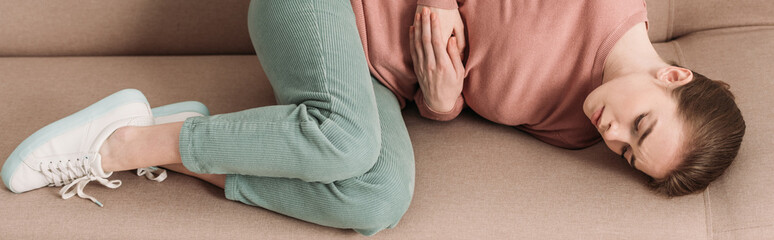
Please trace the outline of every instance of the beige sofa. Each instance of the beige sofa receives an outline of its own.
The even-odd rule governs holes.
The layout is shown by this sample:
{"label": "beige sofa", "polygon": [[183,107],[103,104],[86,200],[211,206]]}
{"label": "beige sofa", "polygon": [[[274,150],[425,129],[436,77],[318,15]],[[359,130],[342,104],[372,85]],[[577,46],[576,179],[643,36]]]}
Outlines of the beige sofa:
{"label": "beige sofa", "polygon": [[[727,173],[702,193],[670,199],[652,194],[645,185],[646,176],[632,170],[601,143],[581,151],[554,148],[512,128],[494,124],[467,110],[453,122],[437,122],[421,118],[414,106],[403,110],[416,155],[416,187],[412,204],[398,226],[375,235],[373,239],[774,239],[774,158],[771,152],[774,136],[774,3],[770,0],[649,0],[650,35],[662,57],[731,84],[748,126],[739,156]],[[144,92],[153,107],[185,100],[198,100],[208,105],[213,115],[273,104],[275,99],[251,46],[245,22],[248,0],[118,0],[82,1],[2,0],[0,6],[0,162],[26,137],[47,124],[72,113],[120,89],[135,88]],[[236,238],[275,239],[322,239],[365,238],[352,231],[319,226],[225,199],[221,189],[186,176],[174,174],[159,184],[125,171],[113,175],[124,184],[113,191],[92,182],[85,190],[106,204],[102,209],[83,199],[60,200],[57,188],[46,188],[17,195],[0,188],[0,239],[87,238],[92,239],[161,238],[225,239]]]}

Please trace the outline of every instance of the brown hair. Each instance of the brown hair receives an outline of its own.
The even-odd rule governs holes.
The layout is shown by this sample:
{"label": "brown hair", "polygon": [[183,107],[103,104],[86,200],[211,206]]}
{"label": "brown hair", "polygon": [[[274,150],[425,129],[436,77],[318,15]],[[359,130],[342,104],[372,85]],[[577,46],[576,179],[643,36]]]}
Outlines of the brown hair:
{"label": "brown hair", "polygon": [[693,77],[692,81],[675,89],[672,94],[678,103],[678,114],[684,121],[686,140],[683,144],[682,161],[667,177],[660,179],[651,179],[648,185],[652,190],[670,197],[684,195],[703,190],[714,180],[721,176],[732,162],[736,156],[740,147],[746,126],[740,111],[735,102],[733,94],[729,90],[729,85],[724,82],[710,79],[702,75],[692,71]]}

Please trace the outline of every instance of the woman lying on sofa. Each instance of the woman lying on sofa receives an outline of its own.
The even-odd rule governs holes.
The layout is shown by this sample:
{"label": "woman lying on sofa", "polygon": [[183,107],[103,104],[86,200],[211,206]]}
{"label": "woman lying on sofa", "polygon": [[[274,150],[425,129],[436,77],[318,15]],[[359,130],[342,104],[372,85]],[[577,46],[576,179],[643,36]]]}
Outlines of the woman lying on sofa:
{"label": "woman lying on sofa", "polygon": [[200,104],[184,103],[152,109],[138,90],[125,90],[112,95],[75,114],[44,127],[19,145],[4,164],[2,178],[9,190],[19,193],[47,186],[64,186],[60,192],[65,199],[75,195],[103,204],[83,192],[83,187],[92,180],[115,189],[122,182],[106,180],[113,172],[135,169],[153,179],[164,180],[152,174],[154,165],[193,176],[223,188],[227,198],[326,226],[353,229],[368,236],[395,225],[407,210],[414,191],[414,155],[401,110],[412,99],[424,117],[444,121],[454,119],[465,105],[485,118],[498,123],[513,126],[549,144],[574,149],[590,146],[602,139],[612,151],[627,161],[633,168],[652,177],[651,188],[671,197],[700,191],[725,171],[737,154],[746,127],[727,85],[680,67],[668,65],[659,57],[648,39],[645,3],[641,0],[545,1],[456,2],[452,0],[388,1],[293,1],[252,1],[249,11],[249,30],[256,52],[276,95],[277,104],[213,117]]}

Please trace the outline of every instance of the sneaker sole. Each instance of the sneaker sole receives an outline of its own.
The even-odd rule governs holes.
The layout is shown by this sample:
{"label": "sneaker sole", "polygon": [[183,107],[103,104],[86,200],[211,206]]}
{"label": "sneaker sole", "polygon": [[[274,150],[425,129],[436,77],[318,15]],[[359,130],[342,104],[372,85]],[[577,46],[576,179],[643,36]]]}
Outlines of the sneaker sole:
{"label": "sneaker sole", "polygon": [[161,117],[187,112],[194,112],[199,113],[205,116],[209,116],[210,114],[208,108],[203,104],[199,102],[195,101],[188,101],[184,102],[181,102],[162,106],[158,107],[152,109],[153,117]]}
{"label": "sneaker sole", "polygon": [[149,106],[147,99],[139,90],[133,89],[125,89],[111,95],[97,102],[82,110],[48,125],[35,132],[21,143],[11,154],[5,162],[0,174],[5,185],[8,189],[15,193],[19,193],[10,187],[10,182],[16,169],[31,152],[51,138],[58,136],[78,125],[88,122],[103,116],[111,110],[127,103],[134,102],[144,103]]}

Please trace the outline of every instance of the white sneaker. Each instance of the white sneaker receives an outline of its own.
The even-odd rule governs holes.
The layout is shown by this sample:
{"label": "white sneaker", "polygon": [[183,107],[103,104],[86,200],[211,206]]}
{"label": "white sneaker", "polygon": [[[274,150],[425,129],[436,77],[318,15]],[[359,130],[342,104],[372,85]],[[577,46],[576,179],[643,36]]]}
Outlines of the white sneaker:
{"label": "white sneaker", "polygon": [[[204,104],[194,101],[187,101],[185,102],[181,102],[158,107],[152,109],[152,113],[154,117],[154,121],[156,125],[161,124],[185,121],[188,117],[209,116],[209,110]],[[150,180],[161,182],[165,180],[167,176],[166,170],[153,166],[145,168],[138,168],[136,172],[137,176],[144,176]]]}
{"label": "white sneaker", "polygon": [[[145,97],[140,91],[133,89],[126,89],[113,94],[76,113],[55,122],[37,131],[21,143],[11,154],[4,164],[1,175],[6,187],[13,192],[20,193],[44,187],[65,186],[59,191],[63,199],[69,198],[76,194],[82,198],[88,198],[98,205],[103,206],[99,201],[92,197],[83,193],[83,189],[90,181],[96,181],[110,188],[118,188],[121,184],[120,180],[107,181],[112,172],[103,172],[99,151],[103,143],[116,129],[126,126],[147,126],[153,124],[152,114],[148,103]],[[75,185],[75,193],[69,190]]]}

